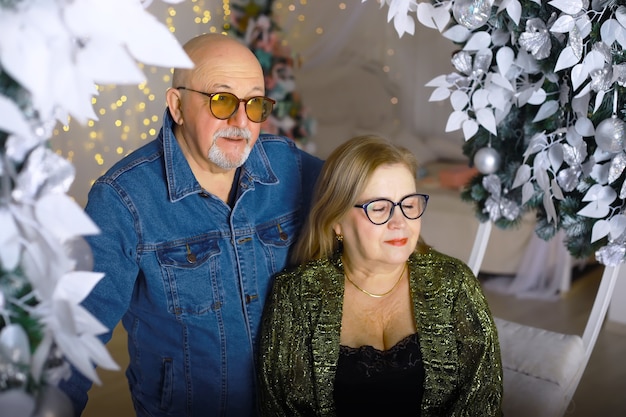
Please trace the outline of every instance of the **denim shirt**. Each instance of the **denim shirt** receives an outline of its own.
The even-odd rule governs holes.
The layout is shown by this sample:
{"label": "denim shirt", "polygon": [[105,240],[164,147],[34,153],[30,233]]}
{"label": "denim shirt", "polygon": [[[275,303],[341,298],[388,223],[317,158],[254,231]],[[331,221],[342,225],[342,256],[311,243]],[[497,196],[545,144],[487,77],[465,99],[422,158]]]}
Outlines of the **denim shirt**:
{"label": "denim shirt", "polygon": [[[289,248],[295,240],[309,208],[309,203],[322,161],[299,150],[290,139],[261,134],[241,169],[232,207],[202,189],[193,174],[172,131],[172,118],[166,109],[162,130],[158,137],[119,162],[94,183],[89,195],[86,211],[101,229],[102,233],[88,238],[94,254],[94,270],[107,274],[82,304],[105,325],[112,330],[121,319],[127,332],[130,363],[126,372],[137,416],[247,416],[256,414],[254,362],[263,307],[274,276],[286,266]],[[84,407],[90,382],[76,371],[71,378],[60,386],[71,397],[78,414]],[[110,331],[102,340],[109,341]]]}

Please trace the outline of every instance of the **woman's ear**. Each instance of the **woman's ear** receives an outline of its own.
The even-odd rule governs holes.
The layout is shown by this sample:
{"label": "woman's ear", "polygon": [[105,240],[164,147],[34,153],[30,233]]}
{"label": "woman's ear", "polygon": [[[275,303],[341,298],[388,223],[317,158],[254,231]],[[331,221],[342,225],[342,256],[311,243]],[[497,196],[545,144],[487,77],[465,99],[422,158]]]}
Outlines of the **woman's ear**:
{"label": "woman's ear", "polygon": [[339,223],[337,223],[332,227],[334,231],[336,236],[340,236],[342,235],[341,231],[341,227]]}
{"label": "woman's ear", "polygon": [[179,125],[182,125],[184,121],[183,118],[182,107],[181,94],[179,90],[174,88],[169,88],[166,92],[166,101],[171,115],[175,123]]}

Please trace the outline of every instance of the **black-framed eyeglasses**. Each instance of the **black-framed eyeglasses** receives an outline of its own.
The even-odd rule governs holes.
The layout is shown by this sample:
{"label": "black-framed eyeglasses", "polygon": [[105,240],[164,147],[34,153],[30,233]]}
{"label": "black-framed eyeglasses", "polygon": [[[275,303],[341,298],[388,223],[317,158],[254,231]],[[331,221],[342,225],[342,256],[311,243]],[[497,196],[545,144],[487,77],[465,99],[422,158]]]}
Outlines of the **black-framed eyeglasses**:
{"label": "black-framed eyeglasses", "polygon": [[198,93],[206,96],[210,99],[209,104],[209,108],[213,116],[221,120],[228,119],[235,114],[241,102],[244,102],[245,112],[249,120],[256,123],[260,123],[266,120],[272,112],[274,104],[277,102],[270,98],[263,96],[257,96],[241,99],[229,92],[222,92],[208,93],[181,86],[175,88],[179,90],[185,90]]}
{"label": "black-framed eyeglasses", "polygon": [[393,216],[395,207],[399,206],[402,213],[408,220],[415,220],[422,216],[425,211],[429,199],[429,195],[416,193],[405,196],[398,202],[394,202],[388,199],[376,199],[363,204],[358,204],[353,207],[363,209],[370,222],[376,225],[381,225],[387,223]]}

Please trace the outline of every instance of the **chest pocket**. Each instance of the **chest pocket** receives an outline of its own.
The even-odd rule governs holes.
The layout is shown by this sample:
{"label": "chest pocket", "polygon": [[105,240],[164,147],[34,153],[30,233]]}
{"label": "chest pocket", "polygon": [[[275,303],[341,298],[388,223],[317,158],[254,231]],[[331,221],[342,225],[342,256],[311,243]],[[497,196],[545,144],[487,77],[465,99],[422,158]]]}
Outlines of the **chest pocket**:
{"label": "chest pocket", "polygon": [[199,242],[192,242],[164,248],[157,251],[157,257],[162,269],[164,284],[168,299],[168,308],[172,314],[201,314],[220,307],[219,292],[216,278],[219,273],[219,264],[217,256],[221,253],[217,240],[206,240]]}
{"label": "chest pocket", "polygon": [[257,233],[268,261],[269,267],[269,274],[272,275],[283,270],[287,263],[290,248],[297,238],[300,230],[301,222],[294,216],[279,219],[273,222],[262,225],[257,228]]}

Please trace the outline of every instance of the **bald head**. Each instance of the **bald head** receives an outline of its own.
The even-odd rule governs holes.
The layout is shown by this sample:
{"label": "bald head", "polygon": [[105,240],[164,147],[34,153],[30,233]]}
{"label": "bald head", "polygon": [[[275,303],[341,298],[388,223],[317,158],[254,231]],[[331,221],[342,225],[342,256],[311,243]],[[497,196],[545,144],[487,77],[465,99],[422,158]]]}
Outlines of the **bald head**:
{"label": "bald head", "polygon": [[193,38],[186,43],[183,48],[195,65],[193,69],[182,69],[178,68],[174,70],[172,81],[172,87],[176,87],[189,85],[191,79],[200,78],[207,72],[207,67],[214,67],[231,63],[244,67],[253,74],[262,77],[262,69],[256,57],[249,48],[237,40],[226,35],[213,33],[211,34],[204,34]]}
{"label": "bald head", "polygon": [[192,69],[176,69],[173,75],[173,86],[166,91],[166,98],[168,109],[174,123],[173,131],[187,159],[195,169],[194,173],[199,177],[205,177],[207,172],[234,172],[234,169],[244,163],[260,133],[261,123],[250,121],[246,108],[240,104],[230,116],[226,118],[216,116],[213,112],[213,98],[216,93],[229,93],[243,100],[265,95],[265,81],[260,63],[254,54],[247,46],[228,36],[215,34],[205,34],[192,39],[184,45],[184,49],[195,65]]}

